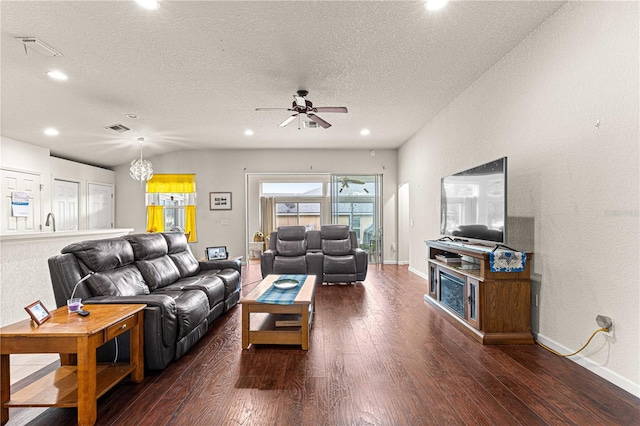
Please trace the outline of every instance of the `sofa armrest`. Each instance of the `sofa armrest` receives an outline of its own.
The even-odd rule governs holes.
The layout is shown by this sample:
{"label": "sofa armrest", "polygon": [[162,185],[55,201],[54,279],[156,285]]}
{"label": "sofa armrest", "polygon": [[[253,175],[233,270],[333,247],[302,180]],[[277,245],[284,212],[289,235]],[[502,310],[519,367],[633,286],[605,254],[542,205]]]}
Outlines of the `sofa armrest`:
{"label": "sofa armrest", "polygon": [[240,259],[231,260],[230,259],[226,260],[216,260],[200,261],[199,264],[201,269],[204,270],[221,269],[219,270],[228,269],[234,269],[241,273],[242,263]]}
{"label": "sofa armrest", "polygon": [[354,248],[350,251],[354,256],[356,260],[356,270],[359,274],[367,271],[368,263],[368,257],[367,253],[364,249],[358,248]]}
{"label": "sofa armrest", "polygon": [[261,256],[261,272],[263,278],[270,274],[273,274],[273,266],[276,254],[275,250],[265,250]]}
{"label": "sofa armrest", "polygon": [[321,284],[323,280],[323,263],[324,255],[322,252],[314,251],[308,251],[306,255],[307,269],[307,274],[316,276],[315,284]]}
{"label": "sofa armrest", "polygon": [[162,340],[165,346],[170,346],[175,344],[177,337],[177,329],[178,325],[176,311],[176,305],[174,299],[168,295],[158,294],[150,294],[148,295],[126,296],[102,296],[83,299],[82,303],[86,305],[95,304],[146,304],[145,314],[147,310],[153,309],[160,312],[158,320],[161,324],[147,324],[148,318],[146,314],[145,316],[145,332],[150,329],[154,329],[158,331],[162,330]]}

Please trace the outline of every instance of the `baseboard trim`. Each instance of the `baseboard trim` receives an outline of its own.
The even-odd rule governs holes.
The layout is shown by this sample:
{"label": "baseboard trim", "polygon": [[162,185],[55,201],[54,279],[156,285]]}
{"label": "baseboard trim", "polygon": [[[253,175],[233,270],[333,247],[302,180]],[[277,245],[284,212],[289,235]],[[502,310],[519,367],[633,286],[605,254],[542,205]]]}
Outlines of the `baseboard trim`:
{"label": "baseboard trim", "polygon": [[428,281],[428,276],[420,271],[410,266],[408,269],[409,271],[419,276],[427,281]]}
{"label": "baseboard trim", "polygon": [[[640,398],[640,384],[635,383],[628,379],[612,371],[604,366],[600,365],[585,357],[578,354],[567,358],[613,384],[635,396]],[[536,339],[545,345],[561,353],[570,353],[574,351],[543,335],[544,334],[536,333]]]}

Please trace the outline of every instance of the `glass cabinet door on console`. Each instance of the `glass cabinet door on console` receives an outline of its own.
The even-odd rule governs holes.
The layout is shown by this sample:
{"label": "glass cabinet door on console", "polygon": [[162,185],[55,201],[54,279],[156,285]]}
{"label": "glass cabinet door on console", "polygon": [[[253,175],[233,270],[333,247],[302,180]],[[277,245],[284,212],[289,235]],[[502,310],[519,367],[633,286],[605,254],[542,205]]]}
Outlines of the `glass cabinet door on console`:
{"label": "glass cabinet door on console", "polygon": [[437,292],[438,284],[437,279],[438,269],[436,265],[430,263],[429,266],[429,296],[437,300],[438,300]]}
{"label": "glass cabinet door on console", "polygon": [[467,310],[465,318],[468,323],[475,328],[480,329],[479,304],[478,305],[479,297],[479,281],[470,277],[467,277],[466,282],[466,291],[465,289]]}

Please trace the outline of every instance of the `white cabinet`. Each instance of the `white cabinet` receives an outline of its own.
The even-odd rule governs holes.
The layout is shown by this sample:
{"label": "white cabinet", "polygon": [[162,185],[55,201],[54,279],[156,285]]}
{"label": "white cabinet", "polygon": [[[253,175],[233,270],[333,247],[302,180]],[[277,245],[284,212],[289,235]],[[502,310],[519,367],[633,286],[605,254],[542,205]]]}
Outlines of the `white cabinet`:
{"label": "white cabinet", "polygon": [[259,259],[261,256],[264,250],[264,242],[249,242],[249,258],[255,259]]}

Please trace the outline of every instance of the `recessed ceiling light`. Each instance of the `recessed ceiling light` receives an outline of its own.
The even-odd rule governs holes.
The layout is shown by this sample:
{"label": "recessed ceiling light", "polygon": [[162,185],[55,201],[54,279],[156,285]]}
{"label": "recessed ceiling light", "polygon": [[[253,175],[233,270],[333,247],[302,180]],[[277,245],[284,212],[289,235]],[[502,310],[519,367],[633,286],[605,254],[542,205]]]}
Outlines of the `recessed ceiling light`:
{"label": "recessed ceiling light", "polygon": [[68,79],[68,76],[65,74],[63,72],[54,70],[55,71],[48,71],[47,74],[49,77],[57,80],[61,80],[63,81]]}
{"label": "recessed ceiling light", "polygon": [[360,135],[365,136],[369,135],[370,134],[370,130],[365,128],[360,131]]}
{"label": "recessed ceiling light", "polygon": [[155,10],[159,8],[159,2],[156,0],[135,0],[137,4],[146,9],[153,10]]}
{"label": "recessed ceiling light", "polygon": [[57,129],[53,128],[48,128],[44,130],[44,133],[49,136],[56,136],[60,133],[59,132]]}
{"label": "recessed ceiling light", "polygon": [[254,135],[254,131],[250,129],[246,129],[244,133],[246,136],[250,136]]}
{"label": "recessed ceiling light", "polygon": [[126,117],[132,119],[138,119],[139,117],[135,114],[125,114]]}
{"label": "recessed ceiling light", "polygon": [[447,4],[449,0],[427,0],[425,3],[425,8],[430,11],[435,11],[443,8]]}

